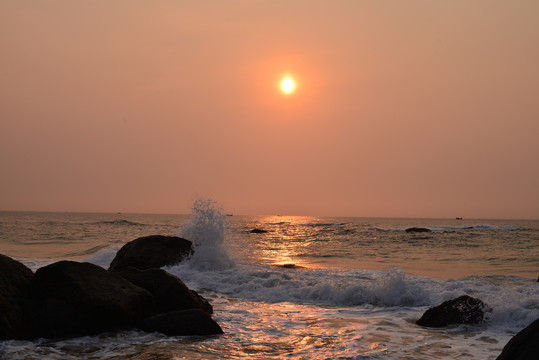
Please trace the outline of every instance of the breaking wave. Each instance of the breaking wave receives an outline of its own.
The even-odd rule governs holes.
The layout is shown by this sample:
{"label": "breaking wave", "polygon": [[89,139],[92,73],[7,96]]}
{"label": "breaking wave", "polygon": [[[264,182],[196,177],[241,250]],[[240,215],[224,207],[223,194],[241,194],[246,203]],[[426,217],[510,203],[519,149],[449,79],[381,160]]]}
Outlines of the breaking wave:
{"label": "breaking wave", "polygon": [[[456,280],[441,280],[406,274],[396,266],[391,271],[357,270],[348,271],[324,269],[307,269],[295,268],[289,269],[266,265],[258,265],[250,263],[243,263],[223,271],[203,272],[180,265],[174,266],[166,269],[183,279],[191,287],[244,300],[271,303],[285,302],[326,306],[372,306],[395,307],[422,307],[435,306],[443,302],[465,294],[480,298],[495,310],[489,317],[489,322],[506,326],[509,322],[516,330],[539,317],[539,283],[532,283],[528,279],[515,277],[511,279],[504,277],[497,279],[486,277],[465,278]],[[515,283],[511,286],[507,286],[507,281]]]}
{"label": "breaking wave", "polygon": [[224,245],[226,233],[227,233],[226,216],[221,208],[218,207],[215,202],[211,200],[199,199],[194,202],[192,209],[192,215],[190,221],[185,224],[180,230],[178,235],[192,241],[194,245],[194,254],[187,260],[187,265],[198,270],[220,270],[234,267],[235,264],[229,255]]}

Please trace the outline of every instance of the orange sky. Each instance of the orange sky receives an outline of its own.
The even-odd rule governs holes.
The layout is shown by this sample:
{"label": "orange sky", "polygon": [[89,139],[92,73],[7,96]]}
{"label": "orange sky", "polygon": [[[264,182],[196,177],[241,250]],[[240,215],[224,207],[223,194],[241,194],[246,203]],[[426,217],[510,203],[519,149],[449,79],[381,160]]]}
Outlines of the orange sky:
{"label": "orange sky", "polygon": [[[0,210],[151,212],[187,213],[193,200],[200,196],[214,199],[228,212],[239,214],[280,214],[349,216],[539,218],[539,1],[429,1],[164,1],[53,1],[0,0]],[[277,86],[286,73],[295,77],[298,86],[294,95],[284,96]]]}

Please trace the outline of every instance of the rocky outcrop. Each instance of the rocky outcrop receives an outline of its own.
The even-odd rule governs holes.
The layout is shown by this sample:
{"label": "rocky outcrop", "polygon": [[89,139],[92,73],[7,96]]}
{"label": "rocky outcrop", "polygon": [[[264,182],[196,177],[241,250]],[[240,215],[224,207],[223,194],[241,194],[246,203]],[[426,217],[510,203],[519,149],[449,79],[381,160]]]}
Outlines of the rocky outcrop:
{"label": "rocky outcrop", "polygon": [[152,294],[155,300],[155,304],[154,313],[163,313],[180,310],[193,309],[200,309],[209,314],[213,314],[213,309],[210,303],[194,291],[189,289],[179,278],[161,269],[156,269],[140,270],[132,267],[128,267],[118,271],[117,274],[134,284],[146,290]]}
{"label": "rocky outcrop", "polygon": [[21,339],[25,338],[28,331],[26,317],[23,307],[25,301],[27,289],[32,281],[34,275],[33,272],[21,263],[6,256],[0,254],[0,340],[11,339]]}
{"label": "rocky outcrop", "polygon": [[408,228],[404,231],[409,232],[430,232],[433,231],[427,228],[415,227],[410,227],[412,228]]}
{"label": "rocky outcrop", "polygon": [[174,265],[182,260],[192,254],[193,250],[191,241],[179,237],[171,236],[154,235],[139,238],[127,243],[120,249],[111,263],[109,270],[116,271],[131,266],[143,270],[154,268],[158,268],[169,265]]}
{"label": "rocky outcrop", "polygon": [[452,300],[447,301],[438,306],[428,309],[416,323],[419,325],[429,327],[444,327],[453,324],[477,324],[483,322],[485,313],[492,310],[483,302],[481,300],[465,295]]}
{"label": "rocky outcrop", "polygon": [[213,311],[211,304],[205,299],[189,288],[177,277],[157,268],[142,270],[132,267],[122,267],[116,272],[108,271],[96,265],[71,261],[61,261],[41,268],[34,273],[22,264],[8,257],[0,255],[0,340],[69,337],[91,335],[117,329],[134,328],[174,335],[200,335],[219,334],[223,331],[210,315]]}
{"label": "rocky outcrop", "polygon": [[149,332],[159,332],[166,335],[213,335],[223,333],[221,327],[206,313],[198,309],[192,309],[190,310],[176,311],[154,316],[144,320],[140,325],[140,329]]}
{"label": "rocky outcrop", "polygon": [[70,261],[61,261],[37,270],[30,288],[30,301],[32,306],[28,309],[33,319],[31,337],[43,337],[47,338],[79,336],[99,333],[116,328],[131,327],[151,314],[154,302],[153,296],[145,290],[133,284],[121,277],[98,266],[88,263],[81,263]]}
{"label": "rocky outcrop", "polygon": [[506,344],[501,353],[496,360],[536,360],[539,356],[539,319],[537,319],[524,329],[518,333]]}

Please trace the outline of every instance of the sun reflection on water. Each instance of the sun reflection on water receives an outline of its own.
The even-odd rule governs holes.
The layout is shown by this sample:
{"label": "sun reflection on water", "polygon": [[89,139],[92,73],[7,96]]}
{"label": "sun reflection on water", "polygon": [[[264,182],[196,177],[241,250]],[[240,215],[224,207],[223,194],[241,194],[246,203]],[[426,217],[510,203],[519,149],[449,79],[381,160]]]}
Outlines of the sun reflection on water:
{"label": "sun reflection on water", "polygon": [[319,223],[319,219],[315,217],[299,216],[269,216],[262,219],[261,222],[266,227],[268,232],[262,235],[266,246],[262,250],[261,258],[269,264],[288,268],[307,267],[314,267],[309,262],[301,258],[308,254],[312,253],[309,249],[313,243],[319,240],[317,236],[315,226]]}
{"label": "sun reflection on water", "polygon": [[354,354],[370,354],[378,356],[387,352],[386,340],[383,331],[376,330],[380,319],[369,310],[359,309],[353,311],[336,308],[323,308],[315,306],[286,303],[269,304],[265,303],[242,303],[242,307],[246,310],[247,316],[243,318],[240,324],[235,316],[226,319],[237,331],[233,333],[225,332],[230,339],[241,345],[232,350],[232,356],[239,358],[261,358],[324,359],[328,353],[348,357],[352,348]]}
{"label": "sun reflection on water", "polygon": [[[356,263],[350,266],[345,263],[355,261],[353,243],[348,241],[355,231],[355,224],[344,218],[321,218],[310,216],[277,216],[253,217],[247,228],[239,232],[243,234],[244,246],[250,249],[249,260],[268,265],[289,268],[308,268],[312,269],[332,267],[332,262],[339,261],[339,266],[356,267]],[[262,232],[250,233],[252,229],[262,230]],[[242,257],[246,254],[241,248]]]}

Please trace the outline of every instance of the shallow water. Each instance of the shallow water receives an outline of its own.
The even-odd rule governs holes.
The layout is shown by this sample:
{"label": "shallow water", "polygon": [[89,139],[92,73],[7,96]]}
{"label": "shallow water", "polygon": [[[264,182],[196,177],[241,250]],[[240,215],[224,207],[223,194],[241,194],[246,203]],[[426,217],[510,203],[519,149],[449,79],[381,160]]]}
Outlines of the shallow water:
{"label": "shallow water", "polygon": [[[232,359],[238,358],[345,359],[495,359],[512,335],[539,317],[539,284],[536,279],[539,262],[539,222],[488,220],[325,218],[270,216],[225,216],[209,202],[196,205],[192,215],[0,213],[0,242],[2,253],[22,261],[34,270],[53,261],[68,259],[91,262],[106,268],[121,245],[137,237],[154,234],[182,235],[196,242],[195,255],[185,263],[165,268],[211,301],[215,310],[214,317],[224,329],[225,335],[210,337],[174,337],[130,331],[74,339],[0,342],[0,358],[5,359]],[[493,308],[484,324],[432,329],[418,327],[415,322],[427,308],[464,294],[480,298]],[[406,233],[404,229],[415,226],[431,229],[429,233]],[[252,228],[265,229],[266,233],[250,234]]]}

